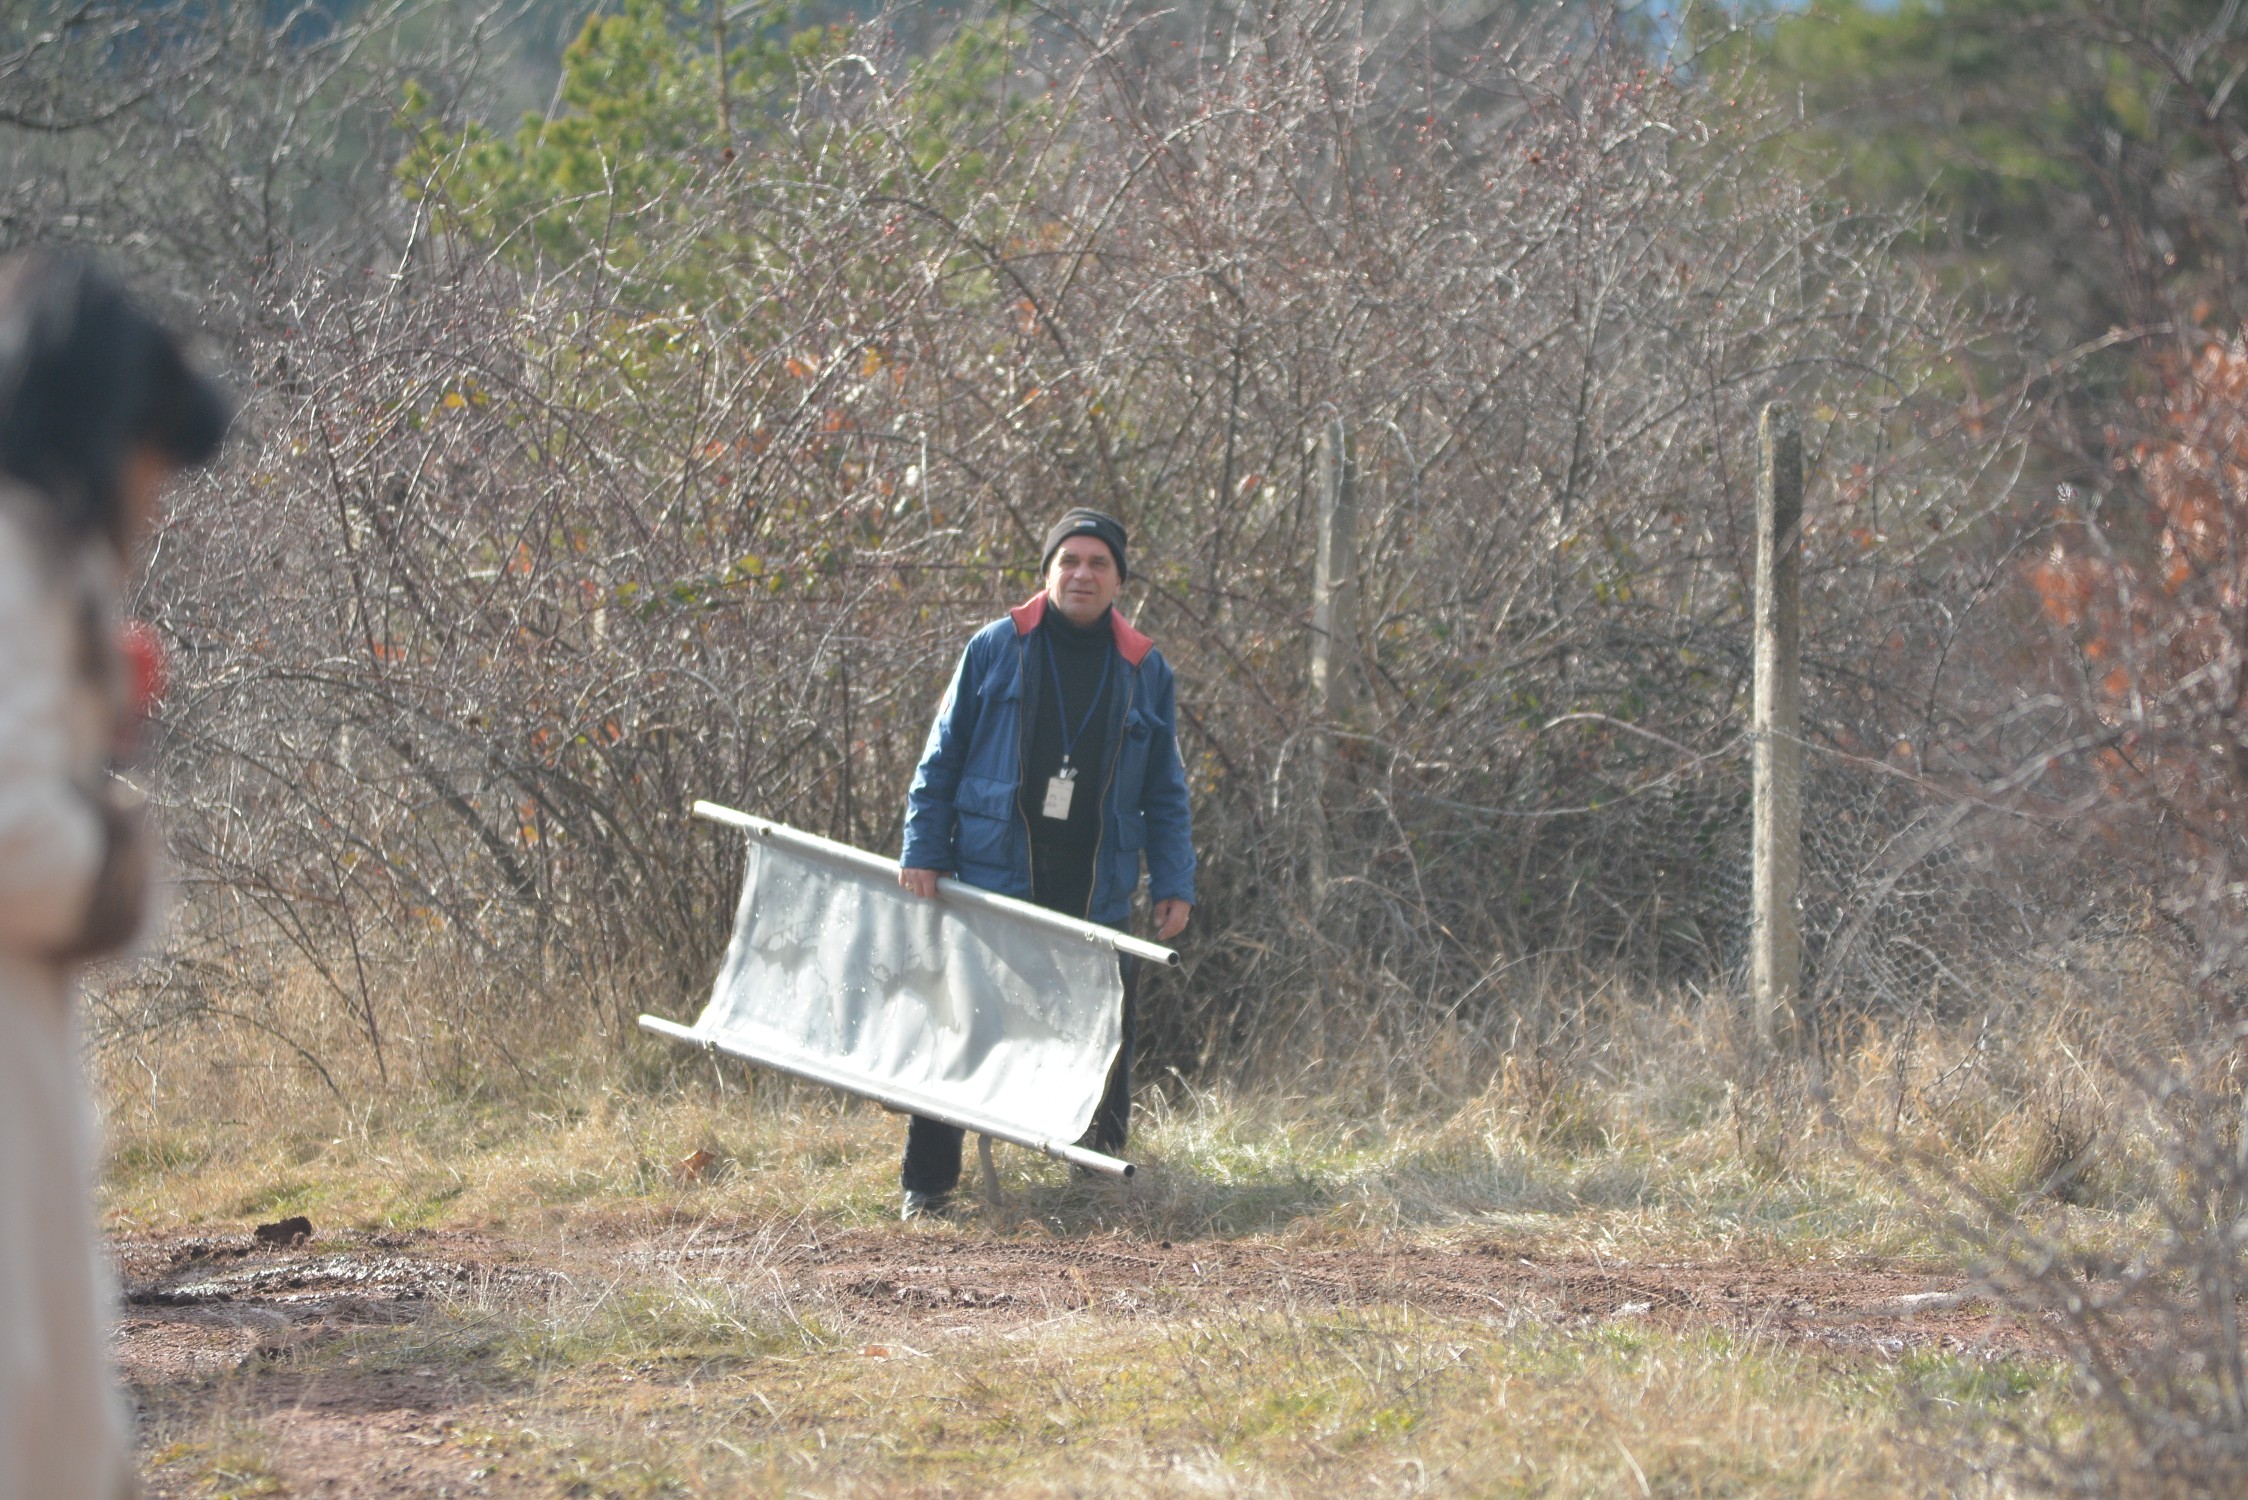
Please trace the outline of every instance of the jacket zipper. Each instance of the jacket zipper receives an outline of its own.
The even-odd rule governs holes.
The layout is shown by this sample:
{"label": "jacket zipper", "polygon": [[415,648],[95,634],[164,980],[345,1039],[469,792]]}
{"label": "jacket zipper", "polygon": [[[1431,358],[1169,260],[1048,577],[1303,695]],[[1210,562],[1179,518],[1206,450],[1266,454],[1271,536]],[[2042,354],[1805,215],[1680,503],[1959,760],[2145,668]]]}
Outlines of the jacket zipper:
{"label": "jacket zipper", "polygon": [[1025,860],[1030,887],[1025,899],[1035,900],[1036,891],[1035,862],[1035,843],[1028,815],[1023,808],[1023,799],[1028,789],[1024,784],[1027,771],[1027,743],[1030,716],[1028,712],[1027,635],[1018,635],[1016,643],[1018,684],[1018,718],[1016,794],[1014,799],[1015,809],[1025,840]]}
{"label": "jacket zipper", "polygon": [[1138,668],[1127,665],[1128,674],[1123,701],[1123,713],[1112,721],[1107,774],[1103,784],[1096,822],[1096,838],[1092,859],[1092,879],[1089,884],[1085,911],[1079,914],[1088,921],[1093,898],[1097,892],[1100,875],[1100,854],[1105,835],[1106,807],[1116,768],[1120,760]]}
{"label": "jacket zipper", "polygon": [[[1136,691],[1138,668],[1128,663],[1122,714],[1113,719],[1107,765],[1096,817],[1096,838],[1092,856],[1092,872],[1085,908],[1079,915],[1087,921],[1100,877],[1099,857],[1105,837],[1106,805],[1120,757],[1132,697]],[[1018,752],[1015,809],[1025,837],[1026,869],[1030,877],[1032,899],[1036,894],[1035,844],[1027,814],[1022,811],[1023,783],[1027,765],[1027,737],[1029,732],[1027,654],[1028,635],[1017,637],[1018,707]]]}

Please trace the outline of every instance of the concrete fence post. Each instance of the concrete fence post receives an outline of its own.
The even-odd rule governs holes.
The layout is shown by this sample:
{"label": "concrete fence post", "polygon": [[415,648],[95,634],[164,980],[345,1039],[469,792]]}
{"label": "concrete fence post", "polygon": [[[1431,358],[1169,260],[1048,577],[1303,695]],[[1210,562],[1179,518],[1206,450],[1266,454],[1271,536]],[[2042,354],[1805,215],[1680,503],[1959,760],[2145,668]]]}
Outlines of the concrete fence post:
{"label": "concrete fence post", "polygon": [[1759,425],[1760,466],[1757,499],[1754,621],[1752,930],[1750,987],[1755,1041],[1769,1054],[1794,1024],[1801,975],[1802,947],[1797,902],[1801,865],[1802,765],[1800,658],[1801,525],[1803,492],[1802,438],[1798,419],[1789,407],[1776,403],[1765,407]]}

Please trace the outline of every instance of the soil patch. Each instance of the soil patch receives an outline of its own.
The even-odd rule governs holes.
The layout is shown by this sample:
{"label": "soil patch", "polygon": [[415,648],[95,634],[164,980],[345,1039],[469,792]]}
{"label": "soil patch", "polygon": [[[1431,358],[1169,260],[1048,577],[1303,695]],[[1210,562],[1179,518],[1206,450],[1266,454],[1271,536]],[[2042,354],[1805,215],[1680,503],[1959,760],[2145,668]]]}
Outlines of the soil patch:
{"label": "soil patch", "polygon": [[1982,1302],[1963,1278],[1924,1267],[1875,1263],[1630,1262],[1598,1257],[1555,1257],[1507,1240],[1343,1248],[1255,1240],[1151,1242],[1116,1236],[1080,1240],[989,1236],[974,1230],[914,1227],[828,1232],[809,1226],[700,1227],[668,1237],[574,1244],[567,1266],[529,1246],[461,1233],[350,1237],[282,1247],[241,1239],[131,1239],[116,1243],[125,1303],[117,1353],[128,1379],[147,1386],[218,1371],[362,1325],[410,1322],[437,1298],[472,1295],[484,1300],[539,1293],[573,1273],[626,1279],[651,1272],[719,1280],[755,1279],[786,1295],[830,1300],[872,1323],[1009,1326],[1070,1313],[1170,1319],[1273,1307],[1399,1305],[1439,1314],[1496,1316],[1575,1324],[1640,1319],[1674,1328],[1707,1325],[1790,1342],[1886,1355],[1917,1347],[1994,1353],[2046,1347],[2046,1340]]}
{"label": "soil patch", "polygon": [[1516,1243],[1490,1240],[1438,1247],[1326,1248],[1257,1241],[1022,1240],[939,1230],[874,1230],[803,1236],[779,1243],[762,1230],[735,1246],[700,1230],[690,1245],[651,1248],[652,1257],[722,1276],[730,1259],[793,1288],[823,1293],[880,1321],[1011,1324],[1079,1311],[1126,1317],[1179,1318],[1283,1306],[1408,1306],[1440,1314],[1499,1316],[1576,1324],[1637,1318],[1672,1327],[1710,1325],[1796,1343],[1885,1354],[1927,1348],[1986,1353],[2045,1347],[2045,1341],[1979,1300],[1963,1278],[1924,1268],[1865,1263],[1632,1262],[1544,1256]]}
{"label": "soil patch", "polygon": [[375,1235],[281,1245],[242,1237],[138,1237],[111,1242],[122,1288],[116,1355],[122,1376],[134,1387],[154,1387],[231,1371],[250,1359],[271,1358],[363,1326],[410,1323],[438,1296],[538,1288],[554,1281],[554,1271],[529,1264],[514,1250],[473,1235]]}
{"label": "soil patch", "polygon": [[494,1305],[667,1279],[753,1284],[834,1309],[871,1357],[953,1336],[1015,1332],[1052,1319],[1181,1320],[1274,1309],[1406,1307],[1441,1316],[1573,1325],[1644,1323],[1672,1328],[1717,1327],[1859,1359],[1938,1349],[1976,1357],[2051,1353],[2050,1342],[1979,1301],[1962,1278],[1919,1267],[1868,1263],[1625,1262],[1597,1257],[1556,1257],[1501,1238],[1439,1244],[1339,1247],[1266,1240],[1170,1242],[1006,1236],[940,1224],[837,1231],[800,1223],[728,1226],[707,1223],[544,1248],[467,1232],[323,1236],[288,1246],[239,1237],[133,1237],[114,1242],[124,1292],[116,1354],[150,1434],[150,1496],[203,1493],[213,1458],[167,1450],[162,1433],[222,1414],[257,1430],[257,1458],[295,1494],[329,1497],[441,1494],[499,1496],[538,1492],[541,1482],[470,1435],[507,1426],[519,1391],[486,1386],[474,1369],[318,1367],[289,1357],[362,1327],[411,1323],[451,1300]]}

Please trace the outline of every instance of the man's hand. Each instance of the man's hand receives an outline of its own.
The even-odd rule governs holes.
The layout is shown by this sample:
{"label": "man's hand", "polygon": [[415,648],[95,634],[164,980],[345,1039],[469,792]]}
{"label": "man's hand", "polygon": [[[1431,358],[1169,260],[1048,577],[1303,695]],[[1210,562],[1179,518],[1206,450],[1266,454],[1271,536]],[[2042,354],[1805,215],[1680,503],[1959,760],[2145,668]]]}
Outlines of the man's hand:
{"label": "man's hand", "polygon": [[936,895],[940,871],[901,867],[899,874],[899,883],[903,889],[920,898],[931,899]]}
{"label": "man's hand", "polygon": [[1153,913],[1156,924],[1155,940],[1159,942],[1167,941],[1175,937],[1187,927],[1192,909],[1191,903],[1177,899],[1165,899],[1154,904]]}

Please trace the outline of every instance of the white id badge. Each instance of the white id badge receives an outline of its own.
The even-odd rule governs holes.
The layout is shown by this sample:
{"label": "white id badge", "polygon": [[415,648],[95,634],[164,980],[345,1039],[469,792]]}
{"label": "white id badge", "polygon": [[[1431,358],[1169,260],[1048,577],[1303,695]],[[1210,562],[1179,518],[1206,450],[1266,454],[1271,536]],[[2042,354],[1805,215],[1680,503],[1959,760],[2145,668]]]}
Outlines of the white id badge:
{"label": "white id badge", "polygon": [[1076,783],[1074,779],[1057,775],[1049,778],[1042,810],[1044,818],[1063,820],[1068,818]]}

